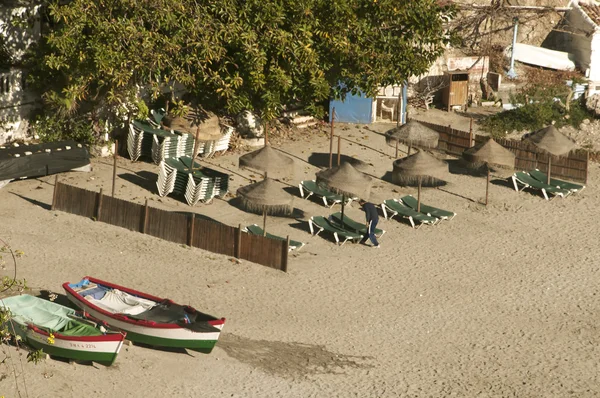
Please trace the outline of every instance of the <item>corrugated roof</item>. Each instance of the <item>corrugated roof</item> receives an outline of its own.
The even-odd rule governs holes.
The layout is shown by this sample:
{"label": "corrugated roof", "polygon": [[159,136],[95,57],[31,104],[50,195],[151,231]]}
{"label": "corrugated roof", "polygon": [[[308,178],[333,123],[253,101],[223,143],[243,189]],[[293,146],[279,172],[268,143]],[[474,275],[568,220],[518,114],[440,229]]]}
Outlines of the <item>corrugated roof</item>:
{"label": "corrugated roof", "polygon": [[600,26],[600,7],[599,5],[587,4],[579,3],[580,8],[585,12],[594,23],[598,26]]}

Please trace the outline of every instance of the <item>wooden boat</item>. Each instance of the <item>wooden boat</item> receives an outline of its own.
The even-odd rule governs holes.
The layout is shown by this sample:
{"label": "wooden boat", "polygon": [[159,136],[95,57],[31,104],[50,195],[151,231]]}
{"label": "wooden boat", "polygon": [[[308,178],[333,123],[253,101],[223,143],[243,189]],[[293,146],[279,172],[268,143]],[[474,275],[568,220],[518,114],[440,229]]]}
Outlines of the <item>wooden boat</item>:
{"label": "wooden boat", "polygon": [[206,353],[210,353],[218,340],[221,330],[225,322],[225,318],[218,319],[209,315],[202,313],[191,307],[177,304],[170,300],[158,297],[87,276],[78,283],[73,284],[67,283],[62,284],[69,299],[88,314],[93,319],[105,322],[113,328],[127,332],[127,339],[137,343],[160,347],[173,347],[190,349]]}
{"label": "wooden boat", "polygon": [[115,360],[123,344],[125,333],[119,332],[103,332],[102,328],[92,324],[88,321],[79,317],[73,309],[29,295],[19,295],[0,300],[0,307],[9,310],[11,314],[11,322],[7,325],[10,332],[35,349],[43,349],[44,353],[53,356],[75,360],[92,361],[107,365],[111,365]]}

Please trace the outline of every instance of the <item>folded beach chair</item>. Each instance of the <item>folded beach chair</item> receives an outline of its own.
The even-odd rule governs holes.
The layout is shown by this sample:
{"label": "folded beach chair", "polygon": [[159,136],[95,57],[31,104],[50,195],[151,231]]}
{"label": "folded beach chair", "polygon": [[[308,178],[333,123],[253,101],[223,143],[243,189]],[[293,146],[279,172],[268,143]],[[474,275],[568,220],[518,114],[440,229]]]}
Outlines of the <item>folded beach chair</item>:
{"label": "folded beach chair", "polygon": [[[343,228],[351,230],[359,233],[365,236],[368,234],[368,230],[366,226],[362,223],[354,221],[346,215],[344,215],[343,224]],[[342,225],[341,212],[337,212],[329,216],[329,222],[335,226],[339,226]],[[375,227],[375,235],[380,238],[386,231]]]}
{"label": "folded beach chair", "polygon": [[[383,201],[381,206],[386,219],[399,215],[409,220],[413,228],[418,228],[424,224],[431,225],[436,225],[441,219],[418,212],[411,208],[406,206],[395,199]],[[418,227],[415,226],[415,220],[420,223]]]}
{"label": "folded beach chair", "polygon": [[[245,227],[243,231],[252,234],[252,235],[263,236],[264,232],[262,228],[261,228],[256,224]],[[295,250],[299,250],[306,244],[298,241],[290,240],[289,245],[289,251]],[[288,239],[279,236],[273,235],[267,232],[266,237],[276,240],[280,240],[284,241]]]}
{"label": "folded beach chair", "polygon": [[[323,202],[326,207],[332,207],[336,204],[341,204],[343,198],[342,195],[338,195],[329,191],[318,186],[314,180],[306,180],[300,182],[299,187],[300,193],[302,198],[307,199],[313,194],[322,198]],[[346,198],[346,205],[349,205],[352,200],[356,200],[358,198]],[[330,200],[331,204],[328,203]]]}
{"label": "folded beach chair", "polygon": [[[334,235],[337,244],[342,245],[347,241],[350,240],[355,243],[359,241],[363,238],[362,234],[357,233],[345,230],[333,225],[324,217],[319,216],[315,216],[310,218],[309,223],[309,227],[312,235],[317,235],[324,230]],[[340,241],[343,239],[343,242]]]}
{"label": "folded beach chair", "polygon": [[[552,195],[552,198],[559,196],[564,198],[571,194],[571,191],[553,186],[547,184],[539,181],[531,176],[525,172],[516,172],[511,178],[515,189],[518,193],[526,188],[530,188],[541,191],[546,201],[551,199],[548,194]],[[518,184],[523,185],[523,188],[519,189]]]}
{"label": "folded beach chair", "polygon": [[[452,220],[456,215],[456,213],[429,206],[422,203],[420,205],[420,212],[443,220]],[[399,199],[402,203],[416,211],[418,206],[418,201],[412,195],[408,195]]]}
{"label": "folded beach chair", "polygon": [[[582,191],[586,186],[560,180],[551,178],[550,181],[550,185],[558,187],[558,188],[571,191],[574,194]],[[530,176],[543,183],[547,183],[547,175],[537,169],[529,172]]]}

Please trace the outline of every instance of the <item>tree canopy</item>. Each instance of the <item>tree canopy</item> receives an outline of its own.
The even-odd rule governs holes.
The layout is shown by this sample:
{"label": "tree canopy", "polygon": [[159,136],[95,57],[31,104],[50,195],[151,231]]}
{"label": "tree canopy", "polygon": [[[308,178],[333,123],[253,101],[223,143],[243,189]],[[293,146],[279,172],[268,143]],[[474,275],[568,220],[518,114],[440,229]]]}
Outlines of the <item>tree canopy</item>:
{"label": "tree canopy", "polygon": [[180,82],[206,108],[235,114],[247,108],[268,119],[277,116],[284,105],[299,103],[315,114],[320,112],[319,104],[328,99],[359,91],[374,95],[378,86],[402,82],[410,76],[424,73],[454,37],[445,29],[446,21],[454,15],[454,7],[433,0],[189,0],[52,0],[48,7],[48,28],[30,63],[32,85],[40,90],[49,106],[72,112],[82,105],[99,104],[115,109],[129,103],[128,111],[136,112],[140,87],[149,87],[155,97],[165,85]]}

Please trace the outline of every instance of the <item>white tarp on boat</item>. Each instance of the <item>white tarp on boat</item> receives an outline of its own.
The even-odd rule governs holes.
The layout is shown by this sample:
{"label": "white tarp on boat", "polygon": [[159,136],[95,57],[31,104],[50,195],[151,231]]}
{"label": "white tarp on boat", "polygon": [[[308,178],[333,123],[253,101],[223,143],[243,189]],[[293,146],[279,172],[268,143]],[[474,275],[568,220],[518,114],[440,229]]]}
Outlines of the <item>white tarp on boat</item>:
{"label": "white tarp on boat", "polygon": [[114,313],[132,315],[137,315],[154,307],[157,304],[153,301],[134,296],[116,289],[109,291],[99,300],[95,299],[90,295],[85,298],[95,305],[109,312]]}
{"label": "white tarp on boat", "polygon": [[557,51],[535,46],[519,43],[515,44],[515,60],[521,62],[529,64],[557,70],[575,70],[575,64],[572,60],[574,56],[566,52]]}

